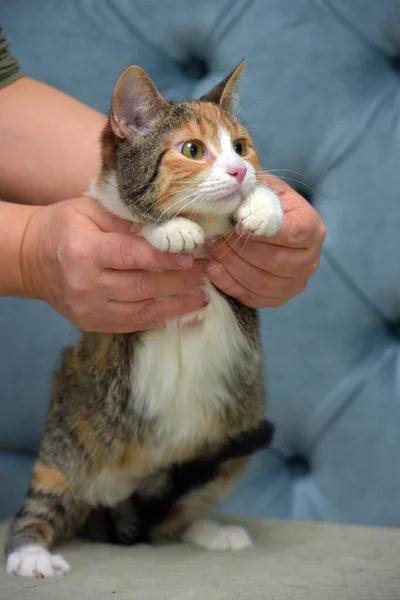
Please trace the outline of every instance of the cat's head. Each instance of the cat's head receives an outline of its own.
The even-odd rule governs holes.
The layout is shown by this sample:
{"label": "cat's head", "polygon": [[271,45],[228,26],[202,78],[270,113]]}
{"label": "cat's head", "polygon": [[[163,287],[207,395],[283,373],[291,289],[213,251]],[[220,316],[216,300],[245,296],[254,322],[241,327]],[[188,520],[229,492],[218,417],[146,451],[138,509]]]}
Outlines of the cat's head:
{"label": "cat's head", "polygon": [[193,219],[207,219],[232,214],[247,195],[254,189],[256,182],[255,172],[259,167],[258,158],[248,131],[234,113],[236,86],[244,66],[242,62],[233,72],[199,100],[187,102],[168,102],[161,95],[147,74],[137,66],[128,67],[121,75],[114,89],[111,109],[108,122],[102,136],[102,173],[99,192],[104,206],[122,218],[154,222],[164,220],[178,214]]}

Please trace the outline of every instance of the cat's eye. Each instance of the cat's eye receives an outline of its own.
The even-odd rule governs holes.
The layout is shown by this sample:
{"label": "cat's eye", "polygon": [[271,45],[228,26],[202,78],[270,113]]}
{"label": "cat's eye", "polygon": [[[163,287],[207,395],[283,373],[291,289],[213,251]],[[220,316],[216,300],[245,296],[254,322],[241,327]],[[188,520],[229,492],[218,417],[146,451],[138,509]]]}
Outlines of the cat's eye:
{"label": "cat's eye", "polygon": [[203,156],[204,152],[204,148],[200,141],[188,141],[183,144],[181,149],[181,153],[186,157],[192,159],[199,159]]}
{"label": "cat's eye", "polygon": [[247,151],[247,147],[246,142],[244,139],[238,139],[233,142],[233,147],[235,151],[238,155],[243,156],[245,155]]}

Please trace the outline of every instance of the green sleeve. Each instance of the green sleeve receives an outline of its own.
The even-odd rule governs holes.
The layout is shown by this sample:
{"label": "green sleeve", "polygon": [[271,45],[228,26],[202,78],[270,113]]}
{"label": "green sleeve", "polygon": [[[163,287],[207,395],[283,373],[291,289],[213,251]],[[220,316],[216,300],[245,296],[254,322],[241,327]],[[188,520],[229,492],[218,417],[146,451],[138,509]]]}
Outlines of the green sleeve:
{"label": "green sleeve", "polygon": [[0,25],[0,89],[15,81],[24,75],[20,71],[18,62],[14,57],[9,50],[9,43],[4,33],[3,34],[3,29]]}

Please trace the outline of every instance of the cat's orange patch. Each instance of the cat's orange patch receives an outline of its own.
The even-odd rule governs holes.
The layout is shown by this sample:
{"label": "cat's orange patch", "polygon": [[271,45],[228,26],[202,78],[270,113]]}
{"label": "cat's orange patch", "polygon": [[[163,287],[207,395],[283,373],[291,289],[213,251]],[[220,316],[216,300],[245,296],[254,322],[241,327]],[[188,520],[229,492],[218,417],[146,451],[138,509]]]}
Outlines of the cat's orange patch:
{"label": "cat's orange patch", "polygon": [[129,442],[119,442],[115,460],[112,460],[107,468],[114,470],[131,470],[137,472],[145,469],[149,460],[149,456],[145,449]]}
{"label": "cat's orange patch", "polygon": [[60,469],[53,465],[47,465],[40,460],[37,460],[34,466],[33,471],[32,484],[35,491],[44,492],[61,493],[68,489],[68,483],[67,479],[61,471]]}
{"label": "cat's orange patch", "polygon": [[107,459],[108,455],[107,451],[98,436],[93,429],[93,427],[89,419],[80,417],[74,420],[72,427],[78,434],[81,442],[87,451],[95,465],[103,463],[103,461]]}
{"label": "cat's orange patch", "polygon": [[115,170],[117,165],[116,162],[116,151],[120,140],[114,133],[111,126],[110,121],[108,121],[103,131],[101,138],[102,157],[102,161],[103,167],[105,171]]}
{"label": "cat's orange patch", "polygon": [[106,447],[94,430],[90,420],[86,418],[79,418],[74,421],[73,428],[78,434],[81,442],[89,454],[95,468],[99,470],[114,473],[120,471],[131,471],[135,473],[139,473],[145,469],[150,457],[146,449],[135,444],[130,441],[118,440],[114,441],[111,447]]}
{"label": "cat's orange patch", "polygon": [[170,462],[171,460],[184,462],[195,458],[198,454],[198,448],[190,445],[180,448],[173,457],[172,454],[167,457],[159,454],[159,448],[151,443],[144,446],[139,446],[128,441],[119,441],[112,455],[104,464],[104,469],[111,472],[124,471],[129,471],[135,474],[144,474],[153,469],[155,465],[158,467],[166,461]]}

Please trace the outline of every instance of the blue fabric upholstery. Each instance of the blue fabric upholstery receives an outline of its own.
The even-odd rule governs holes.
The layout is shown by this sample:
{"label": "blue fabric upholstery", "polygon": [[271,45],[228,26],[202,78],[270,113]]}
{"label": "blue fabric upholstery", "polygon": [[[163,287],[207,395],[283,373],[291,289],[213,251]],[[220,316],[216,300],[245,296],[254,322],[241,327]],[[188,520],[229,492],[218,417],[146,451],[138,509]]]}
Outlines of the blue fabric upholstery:
{"label": "blue fabric upholstery", "polygon": [[[24,71],[65,91],[104,112],[108,109],[112,88],[122,68],[135,62],[148,71],[167,98],[182,99],[201,94],[245,57],[248,67],[242,87],[240,113],[251,129],[265,168],[274,169],[307,197],[324,218],[328,231],[321,267],[304,293],[281,308],[262,311],[262,329],[266,355],[270,416],[277,426],[277,436],[272,448],[259,454],[223,509],[247,514],[400,526],[400,472],[397,461],[400,454],[399,348],[400,332],[400,212],[398,203],[400,184],[400,5],[398,0],[252,0],[168,0],[71,0],[62,3],[49,0],[3,0],[1,18]],[[49,396],[49,376],[61,347],[75,337],[74,328],[40,302],[0,299],[0,516],[6,516],[16,509],[23,494]]]}

